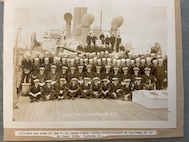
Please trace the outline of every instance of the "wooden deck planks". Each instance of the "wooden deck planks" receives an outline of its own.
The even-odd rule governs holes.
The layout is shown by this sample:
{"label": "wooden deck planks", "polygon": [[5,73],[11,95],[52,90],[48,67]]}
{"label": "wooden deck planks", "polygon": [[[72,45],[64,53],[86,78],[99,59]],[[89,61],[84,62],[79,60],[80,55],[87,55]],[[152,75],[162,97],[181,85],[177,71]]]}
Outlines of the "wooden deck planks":
{"label": "wooden deck planks", "polygon": [[14,112],[14,118],[18,121],[24,121],[28,122],[33,121],[85,121],[150,121],[158,121],[167,120],[168,118],[168,109],[149,109],[139,105],[133,102],[117,100],[109,99],[80,99],[76,98],[75,100],[66,100],[56,101],[58,100],[50,101],[43,101],[30,103],[28,97],[23,97],[22,95],[19,99],[19,109],[15,109]]}

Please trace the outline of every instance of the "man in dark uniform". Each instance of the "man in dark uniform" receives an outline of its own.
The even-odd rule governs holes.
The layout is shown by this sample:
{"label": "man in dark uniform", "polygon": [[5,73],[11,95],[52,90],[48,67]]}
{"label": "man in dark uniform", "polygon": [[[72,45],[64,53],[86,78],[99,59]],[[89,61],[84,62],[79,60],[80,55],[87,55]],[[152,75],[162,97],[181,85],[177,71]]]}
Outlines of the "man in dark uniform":
{"label": "man in dark uniform", "polygon": [[58,82],[56,85],[56,92],[58,100],[61,100],[65,98],[66,99],[69,97],[67,96],[68,90],[68,86],[67,82],[65,78],[60,78],[59,84]]}
{"label": "man in dark uniform", "polygon": [[126,65],[128,68],[128,72],[131,76],[134,72],[133,71],[133,67],[131,65],[131,59],[127,58],[129,59],[126,59]]}
{"label": "man in dark uniform", "polygon": [[98,77],[94,77],[92,83],[91,84],[92,96],[96,98],[98,97],[98,96],[101,92],[101,85],[100,78]]}
{"label": "man in dark uniform", "polygon": [[38,73],[37,77],[40,81],[39,85],[40,83],[40,86],[44,86],[46,80],[45,69],[44,67],[40,67],[39,69],[39,73]]}
{"label": "man in dark uniform", "polygon": [[114,67],[113,69],[113,73],[111,77],[111,79],[114,78],[118,78],[118,82],[121,82],[121,74],[118,67]]}
{"label": "man in dark uniform", "polygon": [[40,97],[41,99],[41,90],[39,84],[39,79],[36,79],[32,81],[35,83],[30,87],[30,88],[29,92],[30,102],[34,102],[37,101],[35,102],[39,101]]}
{"label": "man in dark uniform", "polygon": [[56,94],[54,86],[52,85],[52,81],[50,80],[46,80],[46,83],[43,88],[42,97],[44,100],[52,100],[56,99]]}
{"label": "man in dark uniform", "polygon": [[96,47],[96,43],[97,37],[95,33],[94,33],[92,38],[93,46]]}
{"label": "man in dark uniform", "polygon": [[132,75],[131,76],[131,84],[134,84],[136,80],[136,77],[141,77],[141,75],[139,73],[139,68],[138,67],[134,67],[133,70],[134,70],[134,74]]}
{"label": "man in dark uniform", "polygon": [[76,74],[77,74],[77,78],[79,83],[81,84],[82,83],[85,76],[84,71],[83,70],[84,66],[78,66],[78,70]]}
{"label": "man in dark uniform", "polygon": [[68,66],[67,61],[66,63],[67,58],[63,57],[62,60],[62,66]]}
{"label": "man in dark uniform", "polygon": [[56,66],[57,67],[56,70],[57,73],[61,73],[62,67],[62,65],[60,57],[54,57],[55,62],[54,60],[55,63],[54,63]]}
{"label": "man in dark uniform", "polygon": [[82,84],[80,86],[81,93],[81,97],[89,99],[92,97],[92,93],[90,83],[89,85],[90,78],[85,77]]}
{"label": "man in dark uniform", "polygon": [[99,77],[97,78],[103,79],[101,71],[101,66],[96,66],[96,72],[94,73],[94,77]]}
{"label": "man in dark uniform", "polygon": [[56,71],[56,65],[51,65],[51,72],[49,72],[47,79],[50,80],[51,80],[53,85],[57,82],[58,82],[60,76],[59,75]]}
{"label": "man in dark uniform", "polygon": [[35,57],[33,59],[33,63],[36,58],[39,59],[39,64],[41,65],[42,64],[42,60],[40,56],[40,54],[41,53],[37,52]]}
{"label": "man in dark uniform", "polygon": [[144,85],[146,90],[153,90],[154,89],[155,81],[155,77],[151,74],[150,73],[151,69],[149,68],[145,68],[145,73],[142,77],[142,82]]}
{"label": "man in dark uniform", "polygon": [[139,74],[143,75],[144,73],[144,72],[146,61],[144,58],[141,58],[140,62],[141,60],[140,65],[140,71],[141,73]]}
{"label": "man in dark uniform", "polygon": [[21,64],[22,74],[21,79],[21,83],[25,83],[23,82],[29,83],[30,76],[32,68],[32,61],[30,60],[31,54],[26,54],[24,59],[22,60]]}
{"label": "man in dark uniform", "polygon": [[120,51],[119,50],[119,49],[121,42],[122,39],[121,39],[120,35],[118,35],[116,45],[116,52]]}
{"label": "man in dark uniform", "polygon": [[60,78],[65,78],[67,81],[68,77],[68,67],[66,66],[62,66],[62,70],[60,74]]}
{"label": "man in dark uniform", "polygon": [[105,38],[105,44],[107,48],[110,44],[110,37],[107,35]]}
{"label": "man in dark uniform", "polygon": [[125,52],[125,48],[123,44],[122,43],[119,47],[119,51],[123,51],[125,54],[127,57],[127,50],[126,53]]}
{"label": "man in dark uniform", "polygon": [[123,93],[122,99],[123,101],[128,100],[130,100],[131,102],[132,98],[132,91],[131,80],[129,79],[125,79],[123,82],[121,90],[122,95]]}
{"label": "man in dark uniform", "polygon": [[100,94],[96,97],[99,98],[100,97],[104,99],[105,98],[113,98],[113,96],[110,91],[110,81],[108,79],[104,79],[102,80],[103,82],[101,88],[102,89],[101,93],[98,93]]}
{"label": "man in dark uniform", "polygon": [[87,65],[86,68],[85,77],[87,77],[91,79],[94,77],[94,73],[90,70],[92,70],[92,66],[91,65]]}
{"label": "man in dark uniform", "polygon": [[123,72],[122,77],[121,76],[121,81],[124,81],[126,79],[131,79],[131,74],[128,73],[128,67],[124,67],[122,68]]}
{"label": "man in dark uniform", "polygon": [[33,84],[33,80],[36,79],[39,72],[40,62],[39,63],[39,58],[35,58],[34,61],[33,65],[32,63],[31,77],[31,81]]}
{"label": "man in dark uniform", "polygon": [[111,80],[112,74],[110,68],[111,70],[111,66],[105,66],[105,71],[106,72],[102,73],[102,78],[105,79]]}
{"label": "man in dark uniform", "polygon": [[71,81],[68,86],[68,94],[67,95],[69,99],[70,97],[73,101],[75,98],[76,97],[79,95],[80,95],[80,88],[77,78],[72,78]]}
{"label": "man in dark uniform", "polygon": [[100,36],[101,43],[104,45],[105,40],[105,36],[103,32]]}
{"label": "man in dark uniform", "polygon": [[119,82],[119,78],[114,77],[113,79],[112,77],[112,82],[110,86],[111,86],[110,93],[111,91],[111,93],[114,97],[114,99],[122,97],[121,96],[121,84]]}
{"label": "man in dark uniform", "polygon": [[165,89],[164,85],[167,81],[167,70],[165,66],[163,64],[163,60],[161,57],[159,60],[158,58],[158,63],[157,70],[155,76],[157,80],[157,82],[156,86],[157,90],[161,90]]}
{"label": "man in dark uniform", "polygon": [[151,57],[146,57],[146,61],[145,68],[150,68],[151,69],[150,73],[154,75],[154,70],[153,65],[151,61],[152,61]]}
{"label": "man in dark uniform", "polygon": [[114,52],[114,47],[116,39],[114,34],[112,34],[110,38],[111,47]]}
{"label": "man in dark uniform", "polygon": [[136,77],[135,80],[133,88],[133,90],[143,90],[145,88],[142,82],[141,83],[142,77]]}
{"label": "man in dark uniform", "polygon": [[49,58],[47,57],[42,60],[44,61],[42,65],[43,66],[45,67],[45,74],[47,77],[51,69],[51,65],[49,61]]}
{"label": "man in dark uniform", "polygon": [[70,66],[70,72],[68,72],[68,79],[67,77],[68,82],[70,82],[72,78],[77,78],[76,69],[73,65],[71,68]]}
{"label": "man in dark uniform", "polygon": [[90,32],[87,36],[87,44],[89,48],[91,46],[92,38],[92,34]]}

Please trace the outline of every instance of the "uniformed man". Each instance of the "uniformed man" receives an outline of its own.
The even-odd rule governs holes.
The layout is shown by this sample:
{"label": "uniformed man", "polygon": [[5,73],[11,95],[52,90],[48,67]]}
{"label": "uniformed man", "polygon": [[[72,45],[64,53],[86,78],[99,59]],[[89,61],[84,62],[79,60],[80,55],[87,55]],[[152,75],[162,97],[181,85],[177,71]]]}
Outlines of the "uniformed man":
{"label": "uniformed man", "polygon": [[142,77],[142,82],[144,85],[146,90],[153,90],[154,88],[155,83],[155,79],[153,75],[151,74],[150,73],[151,69],[149,68],[145,68],[145,73]]}
{"label": "uniformed man", "polygon": [[121,82],[121,74],[118,67],[114,67],[113,69],[113,73],[111,77],[111,79],[114,78],[118,78],[118,82]]}
{"label": "uniformed man", "polygon": [[122,39],[121,38],[119,34],[117,37],[116,48],[116,52],[120,51],[119,50],[119,48],[121,44]]}
{"label": "uniformed man", "polygon": [[62,67],[61,58],[59,57],[54,57],[54,61],[55,59],[54,63],[56,66],[57,67],[56,70],[57,73],[61,73]]}
{"label": "uniformed man", "polygon": [[83,70],[84,66],[78,66],[78,70],[76,74],[77,74],[77,78],[79,83],[81,84],[82,83],[85,76],[85,74]]}
{"label": "uniformed man", "polygon": [[127,58],[129,59],[126,59],[126,65],[128,68],[128,73],[131,75],[134,73],[131,65],[131,59]]}
{"label": "uniformed man", "polygon": [[111,70],[111,66],[105,66],[105,71],[106,72],[102,73],[102,78],[105,79],[111,80],[112,74],[113,73],[109,70]]}
{"label": "uniformed man", "polygon": [[49,61],[49,58],[47,57],[43,59],[43,64],[41,65],[45,67],[45,73],[46,77],[47,77],[51,69],[51,65]]}
{"label": "uniformed man", "polygon": [[62,78],[66,79],[67,82],[68,80],[68,67],[66,66],[62,66],[62,70],[60,74],[60,78]]}
{"label": "uniformed man", "polygon": [[76,69],[73,65],[71,68],[70,66],[70,72],[68,72],[68,79],[67,77],[68,82],[70,82],[72,78],[77,78]]}
{"label": "uniformed man", "polygon": [[21,79],[21,83],[25,83],[23,82],[29,83],[30,79],[30,75],[32,70],[32,61],[30,60],[31,54],[27,53],[29,54],[25,54],[25,58],[22,60],[21,64],[22,74]]}
{"label": "uniformed man", "polygon": [[41,90],[39,84],[40,79],[39,81],[39,79],[35,79],[34,81],[33,79],[33,83],[35,84],[31,85],[31,86],[29,90],[29,95],[31,104],[33,102],[35,102],[39,101],[39,100],[41,97]]}
{"label": "uniformed man", "polygon": [[66,59],[67,60],[68,59],[64,57],[60,60],[62,60],[62,66],[68,66],[67,63]]}
{"label": "uniformed man", "polygon": [[89,34],[87,36],[87,45],[90,46],[91,46],[92,40],[92,33],[90,31]]}
{"label": "uniformed man", "polygon": [[40,54],[41,53],[37,52],[35,57],[33,58],[33,62],[34,64],[34,60],[37,58],[39,61],[40,66],[42,64],[42,60],[40,56]]}
{"label": "uniformed man", "polygon": [[132,98],[132,91],[131,80],[129,79],[125,79],[122,84],[121,93],[123,94],[122,99],[123,101],[128,100],[130,100],[131,102]]}
{"label": "uniformed man", "polygon": [[92,95],[94,98],[98,98],[98,97],[101,92],[101,85],[100,78],[98,77],[94,77],[92,82],[91,85]]}
{"label": "uniformed man", "polygon": [[166,89],[165,86],[165,85],[167,82],[167,70],[164,64],[162,63],[164,62],[162,58],[160,58],[159,60],[158,58],[158,63],[157,70],[155,76],[157,80],[157,82],[156,86],[157,90],[161,90]]}
{"label": "uniformed man", "polygon": [[92,38],[93,46],[96,47],[96,43],[97,37],[95,33],[94,33]]}
{"label": "uniformed man", "polygon": [[40,62],[39,63],[39,58],[35,58],[34,61],[33,65],[32,63],[31,77],[31,81],[33,84],[33,80],[36,79],[39,72]]}
{"label": "uniformed man", "polygon": [[105,98],[113,98],[113,96],[110,91],[110,81],[107,79],[103,79],[102,82],[102,86],[101,87],[102,89],[101,94],[100,92],[97,98],[101,98],[100,97],[104,99]]}
{"label": "uniformed man", "polygon": [[146,57],[146,61],[145,68],[150,68],[151,69],[150,73],[154,75],[154,70],[152,62],[152,58],[150,57]]}
{"label": "uniformed man", "polygon": [[141,58],[140,63],[140,70],[142,76],[144,73],[144,72],[146,61],[144,58]]}
{"label": "uniformed man", "polygon": [[136,77],[135,80],[133,88],[133,90],[143,90],[145,88],[142,82],[140,81],[142,81],[142,77]]}
{"label": "uniformed man", "polygon": [[80,88],[77,78],[72,78],[70,83],[68,85],[68,95],[67,93],[68,98],[71,98],[72,100],[76,99],[74,98],[80,95]]}
{"label": "uniformed man", "polygon": [[51,80],[53,85],[58,81],[60,76],[59,75],[56,71],[56,67],[57,69],[56,65],[51,65],[51,72],[49,72],[47,79],[50,80]]}
{"label": "uniformed man", "polygon": [[44,86],[45,84],[46,78],[45,71],[45,67],[41,66],[39,69],[39,73],[38,73],[37,77],[40,81],[39,85],[40,83],[40,86]]}
{"label": "uniformed man", "polygon": [[90,83],[90,78],[86,77],[85,77],[82,84],[80,85],[81,95],[82,98],[87,98],[88,99],[92,98],[92,94],[91,87],[89,81]]}
{"label": "uniformed man", "polygon": [[61,100],[65,98],[66,99],[68,99],[67,92],[68,94],[68,86],[67,82],[65,78],[60,78],[59,84],[58,82],[56,85],[56,92],[58,100]]}
{"label": "uniformed man", "polygon": [[114,50],[114,46],[116,41],[115,35],[112,33],[110,38],[110,42],[112,50]]}
{"label": "uniformed man", "polygon": [[101,44],[104,45],[105,40],[105,36],[103,32],[100,36]]}
{"label": "uniformed man", "polygon": [[109,35],[106,35],[105,40],[105,46],[109,46],[110,44],[110,39]]}
{"label": "uniformed man", "polygon": [[119,82],[119,78],[115,77],[113,79],[112,77],[111,90],[110,91],[114,98],[114,99],[122,97],[121,96],[121,84]]}
{"label": "uniformed man", "polygon": [[139,68],[138,67],[134,67],[133,69],[134,73],[135,74],[131,75],[131,84],[134,84],[136,80],[136,77],[141,77],[141,75],[139,73]]}
{"label": "uniformed man", "polygon": [[97,78],[103,79],[103,77],[101,71],[101,66],[96,66],[96,72],[94,73],[94,77],[99,77]]}
{"label": "uniformed man", "polygon": [[46,80],[46,83],[43,88],[42,96],[43,100],[52,100],[56,99],[56,95],[55,88],[52,84],[52,80]]}
{"label": "uniformed man", "polygon": [[94,75],[92,71],[90,70],[92,70],[92,66],[90,64],[86,66],[86,71],[84,75],[84,76],[89,78],[92,79]]}
{"label": "uniformed man", "polygon": [[128,67],[123,67],[122,69],[123,73],[122,74],[121,81],[124,81],[126,79],[131,79],[131,74],[128,73]]}

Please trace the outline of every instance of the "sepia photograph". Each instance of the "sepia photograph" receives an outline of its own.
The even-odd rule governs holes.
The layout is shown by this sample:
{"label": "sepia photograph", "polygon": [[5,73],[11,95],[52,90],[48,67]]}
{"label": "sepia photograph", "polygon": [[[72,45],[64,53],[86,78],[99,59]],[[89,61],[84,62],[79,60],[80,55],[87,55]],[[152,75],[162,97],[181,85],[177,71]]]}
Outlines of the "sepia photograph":
{"label": "sepia photograph", "polygon": [[[61,0],[51,1],[39,0],[38,2],[32,0],[27,3],[23,0],[5,0],[4,39],[4,111],[4,127],[7,128],[26,130],[60,129],[90,129],[101,130],[102,129],[141,130],[142,135],[150,135],[157,136],[157,129],[172,128],[176,129],[177,125],[177,86],[176,82],[177,78],[177,65],[176,54],[177,50],[175,12],[175,2],[170,0],[156,0],[152,2],[148,0],[142,0],[139,2],[129,0],[107,1],[72,1]],[[35,133],[25,133],[25,131],[14,131],[15,136],[35,136]],[[140,135],[124,132],[120,136],[129,135]],[[80,133],[81,138],[91,138],[91,135],[86,136]],[[52,137],[60,138],[64,138],[62,135]],[[149,133],[142,131],[151,129]],[[111,131],[107,136],[111,135]]]}

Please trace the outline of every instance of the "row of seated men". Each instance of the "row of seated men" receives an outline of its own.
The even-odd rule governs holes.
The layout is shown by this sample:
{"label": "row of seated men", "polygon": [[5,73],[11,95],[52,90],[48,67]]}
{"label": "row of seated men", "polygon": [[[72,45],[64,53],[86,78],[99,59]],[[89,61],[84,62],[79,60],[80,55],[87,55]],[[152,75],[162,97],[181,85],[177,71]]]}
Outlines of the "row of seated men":
{"label": "row of seated men", "polygon": [[33,80],[37,78],[42,82],[47,81],[45,80],[50,80],[58,82],[59,78],[65,78],[69,84],[72,78],[77,78],[78,80],[82,80],[86,77],[92,79],[95,77],[99,77],[101,80],[106,79],[112,81],[112,78],[118,78],[119,84],[126,79],[131,79],[132,84],[134,83],[137,77],[141,77],[141,79],[144,84],[148,84],[150,81],[150,84],[154,84],[154,88],[159,90],[167,88],[167,69],[164,58],[157,58],[153,59],[150,57],[140,59],[139,57],[134,60],[128,59],[121,59],[101,58],[97,59],[93,58],[79,58],[78,56],[73,59],[67,58],[62,58],[62,59],[58,57],[54,58],[54,62],[50,64],[50,58],[46,57],[42,59],[38,57],[34,57],[32,61],[27,55],[23,60],[21,64],[22,71],[21,83],[28,82],[30,79],[33,84]]}
{"label": "row of seated men", "polygon": [[45,82],[41,83],[39,79],[34,79],[33,82],[33,86],[32,84],[28,92],[28,93],[30,97],[30,102],[40,101],[55,100],[72,99],[73,101],[76,97],[79,98],[87,98],[85,99],[96,98],[119,99],[124,101],[126,100],[131,101],[132,99],[132,91],[135,90],[139,90],[143,89],[148,86],[144,86],[141,82],[141,78],[139,76],[136,80],[135,84],[132,85],[130,79],[126,79],[121,83],[120,84],[118,78],[113,78],[112,81],[111,81],[107,79],[100,80],[100,78],[99,77],[95,77],[91,80],[90,78],[85,77],[81,83],[77,78],[72,78],[69,84],[65,78],[60,78],[58,82],[54,82],[51,80],[46,80]]}

